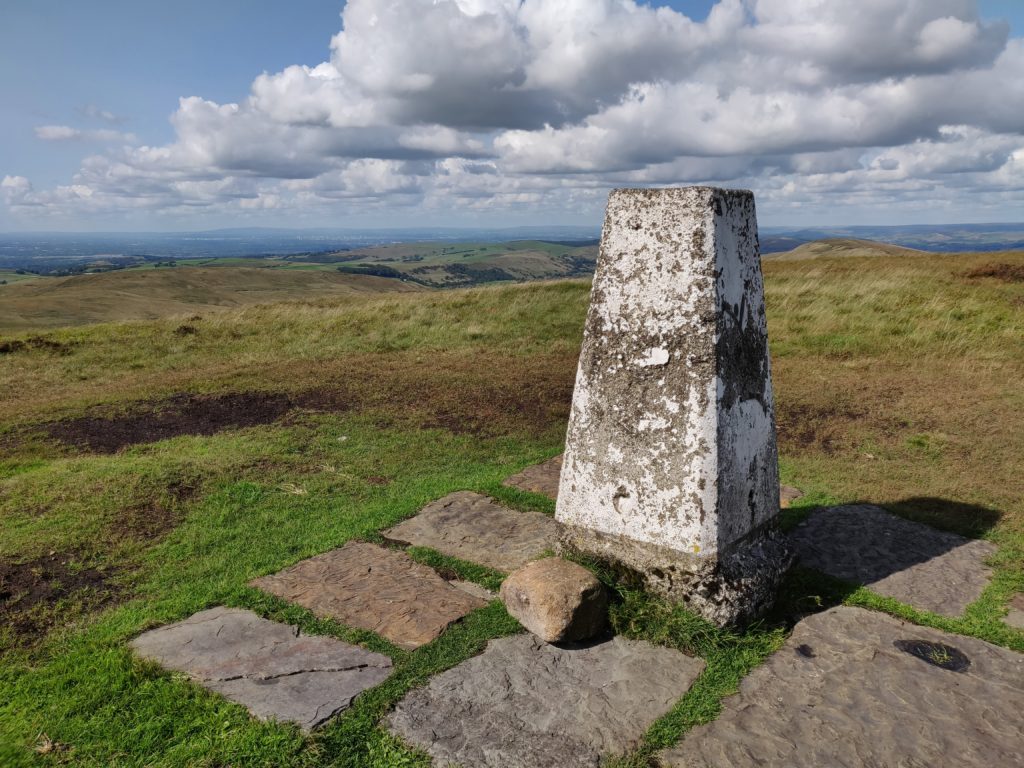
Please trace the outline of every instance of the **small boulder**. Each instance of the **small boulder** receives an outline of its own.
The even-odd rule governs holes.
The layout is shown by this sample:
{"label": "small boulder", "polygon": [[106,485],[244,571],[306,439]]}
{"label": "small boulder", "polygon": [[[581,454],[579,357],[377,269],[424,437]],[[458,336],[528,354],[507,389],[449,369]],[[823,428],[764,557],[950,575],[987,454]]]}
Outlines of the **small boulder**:
{"label": "small boulder", "polygon": [[574,563],[556,557],[552,557],[529,563],[512,573],[501,585],[500,596],[510,614],[537,637],[549,643],[582,641],[592,637],[603,631],[606,623],[607,597],[604,587],[590,571]]}

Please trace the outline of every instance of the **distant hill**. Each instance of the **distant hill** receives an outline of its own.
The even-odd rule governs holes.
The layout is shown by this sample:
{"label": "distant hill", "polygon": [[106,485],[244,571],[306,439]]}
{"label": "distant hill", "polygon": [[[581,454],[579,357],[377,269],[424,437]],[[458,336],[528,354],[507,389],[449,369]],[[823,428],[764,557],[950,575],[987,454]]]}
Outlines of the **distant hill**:
{"label": "distant hill", "polygon": [[79,260],[76,267],[83,273],[67,276],[27,275],[8,270],[0,273],[9,283],[0,285],[0,332],[110,321],[146,319],[200,313],[209,309],[351,293],[423,290],[472,286],[480,284],[591,276],[595,266],[598,248],[596,240],[582,238],[570,240],[516,240],[499,243],[484,241],[417,241],[367,247],[247,258],[225,257],[156,260],[152,257],[138,258],[132,263],[107,259]]}
{"label": "distant hill", "polygon": [[820,258],[867,257],[911,257],[928,255],[925,251],[874,241],[850,238],[828,238],[800,245],[789,251],[778,253],[766,254],[764,258],[774,260],[802,260]]}
{"label": "distant hill", "polygon": [[790,250],[800,244],[824,239],[847,238],[889,243],[905,247],[935,252],[967,252],[1015,250],[1024,248],[1024,223],[991,223],[984,224],[916,225],[894,226],[848,226],[812,228],[793,228],[766,226],[760,227],[761,251],[765,254]]}
{"label": "distant hill", "polygon": [[469,242],[426,242],[398,244],[344,252],[335,256],[344,262],[336,268],[348,274],[371,274],[404,279],[427,287],[440,288],[460,287],[489,282],[534,280],[593,275],[599,246],[593,241],[571,241],[517,240],[503,243]]}
{"label": "distant hill", "polygon": [[42,278],[21,283],[0,286],[0,332],[111,321],[151,319],[261,303],[363,293],[422,290],[419,286],[403,281],[368,275],[353,275],[330,271],[244,267],[198,267],[130,270],[54,278]]}

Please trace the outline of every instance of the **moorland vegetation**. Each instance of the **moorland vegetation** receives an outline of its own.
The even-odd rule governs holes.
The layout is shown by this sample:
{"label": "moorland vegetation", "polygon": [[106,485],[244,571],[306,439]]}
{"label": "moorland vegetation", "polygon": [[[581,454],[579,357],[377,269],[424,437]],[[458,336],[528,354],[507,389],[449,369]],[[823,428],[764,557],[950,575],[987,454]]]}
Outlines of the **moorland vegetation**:
{"label": "moorland vegetation", "polygon": [[[449,492],[467,488],[489,494],[509,505],[552,513],[551,500],[502,486],[505,476],[561,452],[589,288],[583,279],[451,290],[328,295],[142,320],[4,332],[0,351],[0,763],[6,765],[280,765],[408,766],[428,764],[376,726],[381,715],[409,689],[481,650],[490,638],[519,631],[498,601],[472,614],[436,641],[410,653],[374,635],[325,621],[247,586],[249,580],[358,538],[379,542],[379,531]],[[708,667],[695,686],[618,765],[636,767],[693,725],[713,718],[743,675],[778,648],[796,617],[843,601],[1024,651],[1024,635],[1001,623],[1006,602],[1024,587],[1024,304],[1024,252],[969,255],[887,255],[764,261],[783,482],[806,491],[784,519],[792,526],[817,505],[861,501],[878,503],[903,516],[998,544],[992,583],[961,619],[942,618],[798,568],[790,575],[773,615],[740,633],[716,630],[683,611],[613,582],[615,630],[701,655]],[[139,632],[217,604],[238,606],[389,654],[396,664],[394,675],[309,739],[291,726],[255,722],[243,709],[131,656],[126,642]],[[415,558],[493,589],[502,575],[420,549]]]}

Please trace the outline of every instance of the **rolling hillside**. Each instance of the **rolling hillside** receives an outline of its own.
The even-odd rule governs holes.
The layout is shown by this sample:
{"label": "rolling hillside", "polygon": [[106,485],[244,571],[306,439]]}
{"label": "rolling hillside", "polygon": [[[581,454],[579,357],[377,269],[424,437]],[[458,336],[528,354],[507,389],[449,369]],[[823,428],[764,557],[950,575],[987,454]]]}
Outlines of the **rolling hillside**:
{"label": "rolling hillside", "polygon": [[337,268],[343,272],[380,274],[407,279],[425,286],[442,288],[467,286],[490,282],[532,280],[591,275],[595,266],[598,248],[596,244],[585,244],[528,240],[503,243],[450,243],[442,242],[406,243],[341,253],[332,256],[341,263]]}
{"label": "rolling hillside", "polygon": [[343,274],[336,271],[310,271],[245,267],[193,267],[186,269],[139,269],[56,278],[41,278],[21,283],[0,286],[0,331],[13,331],[115,321],[149,319],[293,299],[308,299],[349,294],[422,290],[418,285],[377,276]]}
{"label": "rolling hillside", "polygon": [[[395,244],[351,251],[269,257],[189,259],[141,262],[132,267],[61,277],[7,274],[9,284],[0,284],[0,332],[101,322],[148,319],[197,313],[221,308],[345,294],[424,290],[472,286],[477,284],[588,276],[593,272],[597,254],[597,245],[526,240],[497,243],[444,241]],[[90,262],[97,269],[103,269],[101,262]]]}
{"label": "rolling hillside", "polygon": [[875,241],[850,238],[829,238],[803,244],[789,251],[778,253],[766,254],[764,258],[775,260],[802,260],[820,258],[874,257],[903,257],[926,256],[928,252]]}
{"label": "rolling hillside", "polygon": [[[147,262],[128,268],[63,277],[0,273],[9,283],[0,285],[0,333],[102,322],[188,316],[232,307],[365,293],[425,291],[507,282],[520,282],[592,276],[599,246],[592,243],[527,240],[502,243],[444,241],[394,244],[350,251],[251,258],[217,258]],[[851,238],[831,238],[803,244],[787,252],[764,254],[765,263],[783,262],[936,258],[936,254],[880,242]],[[1010,252],[943,255],[966,264],[994,258],[1015,260],[1018,254]]]}

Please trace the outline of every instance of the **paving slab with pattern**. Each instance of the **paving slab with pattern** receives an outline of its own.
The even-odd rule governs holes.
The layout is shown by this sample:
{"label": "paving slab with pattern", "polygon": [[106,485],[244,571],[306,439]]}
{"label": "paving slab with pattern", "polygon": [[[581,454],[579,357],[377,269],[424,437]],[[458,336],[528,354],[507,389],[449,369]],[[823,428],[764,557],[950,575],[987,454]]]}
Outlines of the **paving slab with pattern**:
{"label": "paving slab with pattern", "polygon": [[205,687],[245,706],[258,718],[294,722],[309,731],[349,706],[357,694],[386,680],[393,664],[388,657],[324,636],[302,635],[298,628],[264,619],[247,610],[219,607],[200,612],[185,620],[144,633],[130,643],[136,653],[167,668],[185,673]]}
{"label": "paving slab with pattern", "polygon": [[968,605],[978,599],[991,578],[992,572],[984,563],[997,549],[991,542],[969,539],[895,516],[882,508],[870,505],[849,505],[825,509],[814,513],[791,533],[801,564],[841,579],[866,585],[882,595],[891,597],[919,609],[953,617],[961,615]]}
{"label": "paving slab with pattern", "polygon": [[1024,630],[1024,593],[1017,593],[1011,600],[1008,606],[1007,616],[1003,619],[1005,623],[1012,628]]}
{"label": "paving slab with pattern", "polygon": [[451,585],[430,568],[415,562],[405,553],[389,550],[370,543],[350,542],[342,547],[300,562],[281,572],[253,580],[252,585],[284,599],[301,605],[321,617],[334,619],[347,625],[376,632],[401,648],[412,650],[435,639],[452,623],[470,612],[487,604],[487,600]]}
{"label": "paving slab with pattern", "polygon": [[553,499],[557,497],[561,471],[563,464],[563,456],[559,455],[542,463],[528,467],[504,481],[504,485],[522,490],[547,496]]}
{"label": "paving slab with pattern", "polygon": [[557,531],[554,519],[542,513],[521,511],[508,508],[481,494],[462,490],[425,506],[418,514],[383,532],[388,539],[417,546],[429,547],[447,555],[503,571],[512,571],[556,545]]}
{"label": "paving slab with pattern", "polygon": [[664,768],[861,768],[868,766],[899,768],[983,768],[1024,765],[1024,655],[975,639],[914,625],[883,614],[852,607],[838,607],[800,621],[783,648],[741,682],[739,694],[726,699],[719,719],[690,731],[676,748],[658,756]]}
{"label": "paving slab with pattern", "polygon": [[390,730],[429,753],[438,767],[456,763],[464,768],[597,768],[602,755],[623,753],[635,745],[655,719],[666,713],[683,696],[704,667],[704,662],[671,649],[618,637],[578,648],[551,646],[527,634],[490,641],[485,652],[433,678],[426,686],[408,694],[385,720]]}

